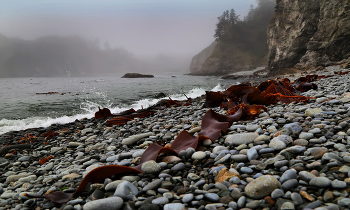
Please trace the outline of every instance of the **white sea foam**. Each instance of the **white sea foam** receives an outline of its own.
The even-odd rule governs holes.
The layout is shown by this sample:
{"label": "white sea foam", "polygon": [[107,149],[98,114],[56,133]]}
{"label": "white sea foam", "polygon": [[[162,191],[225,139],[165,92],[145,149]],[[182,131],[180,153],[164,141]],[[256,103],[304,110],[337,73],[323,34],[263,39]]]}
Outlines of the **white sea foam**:
{"label": "white sea foam", "polygon": [[[82,113],[72,116],[62,116],[54,118],[52,117],[31,117],[23,119],[13,120],[4,119],[0,120],[0,134],[2,134],[10,131],[25,130],[23,129],[42,127],[48,127],[52,124],[63,124],[72,122],[76,120],[76,119],[91,118],[93,117],[95,112],[98,111],[98,106],[102,107],[100,108],[106,107],[110,109],[112,113],[118,113],[128,109],[133,108],[136,110],[143,108],[146,108],[155,104],[162,99],[168,99],[168,97],[158,99],[154,99],[148,98],[140,100],[128,106],[124,104],[118,106],[114,106],[114,105],[108,102],[106,106],[106,100],[101,101],[101,104],[87,100],[84,101],[80,106]],[[195,88],[185,93],[187,97],[191,98],[195,98],[205,94],[206,89],[202,88]],[[179,94],[170,95],[171,99],[176,100],[186,100],[185,94],[181,93]],[[219,84],[210,91],[221,91],[225,89]]]}

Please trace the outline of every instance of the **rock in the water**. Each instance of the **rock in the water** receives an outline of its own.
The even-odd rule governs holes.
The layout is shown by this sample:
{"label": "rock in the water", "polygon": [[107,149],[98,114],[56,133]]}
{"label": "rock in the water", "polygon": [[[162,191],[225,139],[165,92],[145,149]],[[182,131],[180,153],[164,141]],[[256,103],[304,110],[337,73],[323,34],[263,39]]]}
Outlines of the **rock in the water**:
{"label": "rock in the water", "polygon": [[153,75],[149,75],[137,73],[127,73],[123,76],[121,77],[124,78],[152,78],[155,76]]}
{"label": "rock in the water", "polygon": [[266,196],[271,194],[275,189],[280,188],[282,187],[279,181],[274,177],[270,175],[263,175],[265,176],[261,176],[248,184],[245,188],[245,191],[248,196],[254,199],[260,199],[265,197]]}

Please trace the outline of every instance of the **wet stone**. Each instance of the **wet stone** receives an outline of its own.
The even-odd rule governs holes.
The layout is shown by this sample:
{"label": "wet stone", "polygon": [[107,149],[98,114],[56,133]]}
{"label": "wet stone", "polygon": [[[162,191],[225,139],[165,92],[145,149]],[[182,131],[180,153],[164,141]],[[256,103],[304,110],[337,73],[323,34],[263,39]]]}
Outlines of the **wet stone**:
{"label": "wet stone", "polygon": [[164,206],[164,210],[181,210],[185,209],[185,205],[180,203],[173,203],[169,204],[165,204]]}
{"label": "wet stone", "polygon": [[246,198],[247,197],[243,196],[239,198],[237,202],[237,204],[238,208],[242,208],[245,207],[246,202]]}
{"label": "wet stone", "polygon": [[183,196],[182,201],[184,203],[188,203],[192,201],[194,197],[194,195],[192,194],[187,194]]}
{"label": "wet stone", "polygon": [[255,209],[259,207],[261,204],[261,202],[256,200],[257,201],[252,201],[246,204],[246,207],[251,209]]}
{"label": "wet stone", "polygon": [[202,160],[206,158],[206,153],[201,151],[193,153],[192,157],[191,158],[195,160]]}
{"label": "wet stone", "polygon": [[350,198],[342,198],[344,199],[339,199],[337,203],[339,203],[337,204],[343,207],[349,207],[350,205]]}
{"label": "wet stone", "polygon": [[329,178],[323,177],[314,177],[314,179],[313,177],[309,183],[310,185],[315,187],[326,188],[331,186],[331,180],[327,179]]}
{"label": "wet stone", "polygon": [[284,196],[284,194],[283,190],[279,189],[275,189],[271,194],[271,197],[274,199],[276,199]]}
{"label": "wet stone", "polygon": [[138,193],[138,191],[137,189],[134,185],[127,181],[120,183],[115,191],[114,195],[112,196],[116,196],[120,197],[125,200],[133,200],[133,198],[135,198]]}
{"label": "wet stone", "polygon": [[252,160],[257,160],[259,156],[257,150],[254,148],[252,148],[247,151],[247,156],[249,161]]}
{"label": "wet stone", "polygon": [[185,169],[185,164],[183,163],[179,163],[177,164],[171,168],[171,170],[176,171],[181,171]]}
{"label": "wet stone", "polygon": [[165,197],[161,197],[157,198],[153,200],[152,199],[152,204],[161,205],[163,205],[169,203],[169,199]]}
{"label": "wet stone", "polygon": [[283,203],[283,205],[281,206],[281,210],[291,210],[295,209],[295,207],[293,203],[291,202],[287,202]]}
{"label": "wet stone", "polygon": [[285,171],[282,175],[279,181],[282,183],[283,183],[288,180],[295,179],[297,178],[296,170],[292,169]]}
{"label": "wet stone", "polygon": [[327,161],[334,159],[338,161],[341,161],[342,163],[343,159],[337,155],[333,153],[326,153],[322,156],[322,160]]}
{"label": "wet stone", "polygon": [[248,184],[245,188],[245,191],[248,196],[254,199],[260,199],[265,197],[266,196],[271,194],[275,189],[280,188],[281,188],[281,185],[279,181],[274,177],[270,175],[263,175],[265,176],[261,176]]}
{"label": "wet stone", "polygon": [[343,181],[333,180],[331,184],[332,188],[337,189],[345,189],[347,187],[347,183]]}
{"label": "wet stone", "polygon": [[207,199],[208,199],[208,201],[215,203],[215,202],[219,202],[220,199],[218,195],[214,193],[208,193],[203,196]]}
{"label": "wet stone", "polygon": [[243,167],[239,170],[243,173],[252,174],[254,172],[251,168],[247,167]]}
{"label": "wet stone", "polygon": [[225,144],[226,143],[230,145],[238,146],[242,144],[246,144],[253,143],[254,141],[259,135],[255,133],[244,133],[242,134],[238,134],[228,135],[225,140]]}
{"label": "wet stone", "polygon": [[298,206],[304,203],[304,202],[301,195],[298,193],[292,193],[291,195],[291,199],[294,201],[297,206]]}
{"label": "wet stone", "polygon": [[98,209],[111,210],[115,210],[121,209],[121,208],[123,204],[123,200],[119,197],[108,197],[110,198],[101,199],[89,202],[86,203],[83,208],[85,209],[83,210],[94,210]]}
{"label": "wet stone", "polygon": [[151,161],[148,161],[143,164],[142,163],[141,169],[143,172],[148,173],[157,173],[161,171],[161,169],[160,165],[153,160],[149,160]]}
{"label": "wet stone", "polygon": [[288,191],[298,186],[298,181],[296,179],[293,179],[285,181],[282,185],[282,189],[286,191]]}
{"label": "wet stone", "polygon": [[299,139],[304,139],[308,140],[313,138],[314,136],[314,134],[312,133],[301,132],[299,136]]}

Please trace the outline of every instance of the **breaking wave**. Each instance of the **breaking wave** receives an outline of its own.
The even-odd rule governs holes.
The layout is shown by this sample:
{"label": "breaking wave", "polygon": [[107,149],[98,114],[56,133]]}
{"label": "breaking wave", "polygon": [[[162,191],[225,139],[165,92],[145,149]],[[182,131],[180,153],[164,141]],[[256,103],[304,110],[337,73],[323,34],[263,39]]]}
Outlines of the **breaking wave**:
{"label": "breaking wave", "polygon": [[[44,127],[48,127],[53,124],[63,124],[72,122],[76,120],[76,119],[91,118],[93,117],[95,112],[98,111],[98,106],[102,107],[106,107],[110,109],[112,113],[116,113],[132,108],[136,109],[146,108],[155,104],[162,99],[168,99],[168,97],[157,99],[151,98],[147,98],[136,101],[130,105],[122,104],[117,106],[105,99],[108,98],[104,95],[99,102],[94,102],[88,99],[83,101],[80,105],[80,113],[72,116],[65,116],[50,117],[38,116],[30,117],[22,119],[16,119],[12,120],[8,119],[0,119],[0,135],[12,131],[16,131],[23,130],[31,128]],[[205,94],[206,89],[202,88],[194,88],[189,91],[185,92],[186,96],[191,98],[195,98]],[[177,94],[169,95],[174,100],[184,100],[187,98],[181,93]],[[210,91],[221,91],[225,89],[219,84]]]}

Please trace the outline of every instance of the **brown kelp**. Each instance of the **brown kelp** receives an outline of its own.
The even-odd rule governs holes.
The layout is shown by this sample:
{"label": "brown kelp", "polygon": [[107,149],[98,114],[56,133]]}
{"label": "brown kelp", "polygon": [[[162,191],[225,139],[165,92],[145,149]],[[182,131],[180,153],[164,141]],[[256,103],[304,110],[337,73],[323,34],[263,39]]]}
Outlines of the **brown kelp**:
{"label": "brown kelp", "polygon": [[[225,133],[232,123],[241,119],[253,119],[260,114],[261,109],[267,111],[267,109],[264,105],[274,104],[279,100],[284,103],[299,102],[306,102],[311,98],[298,95],[296,91],[302,91],[308,89],[309,85],[307,84],[302,88],[297,89],[287,78],[283,80],[269,80],[257,86],[251,86],[248,84],[232,86],[224,92],[207,92],[204,107],[214,107],[219,106],[228,109],[228,115],[222,115],[217,113],[210,109],[202,118],[201,130],[196,137],[186,131],[182,131],[175,139],[172,144],[164,147],[156,143],[151,144],[145,151],[141,157],[140,164],[134,167],[129,167],[117,165],[111,165],[99,167],[91,171],[84,177],[77,190],[73,193],[54,192],[48,195],[42,196],[35,196],[27,194],[28,197],[37,198],[45,198],[57,203],[64,203],[70,200],[73,196],[82,191],[88,183],[94,183],[103,181],[106,178],[116,174],[133,173],[143,173],[141,170],[142,164],[150,160],[156,160],[160,154],[179,154],[179,152],[188,148],[197,148],[200,141],[207,139],[214,141],[218,139],[221,132]],[[114,114],[115,118],[107,121],[107,126],[116,125],[113,123],[122,124],[137,117],[147,116],[155,112],[150,109],[145,110],[144,109],[137,111],[133,110],[129,110],[125,113]],[[155,110],[155,107],[162,108],[172,106],[188,105],[189,103],[183,103],[171,100],[168,100],[151,107]],[[302,78],[298,83],[299,87],[304,81]],[[107,112],[102,112],[99,116],[105,117],[104,113],[110,114]],[[311,88],[317,88],[317,86],[311,85]],[[305,82],[310,83],[310,79]],[[309,78],[314,79],[314,76]]]}

